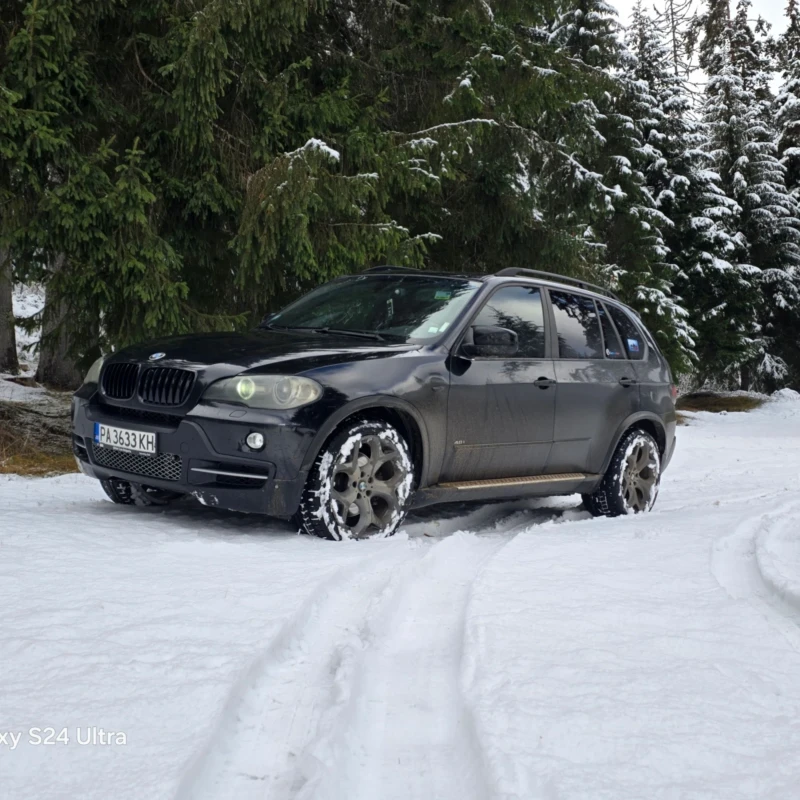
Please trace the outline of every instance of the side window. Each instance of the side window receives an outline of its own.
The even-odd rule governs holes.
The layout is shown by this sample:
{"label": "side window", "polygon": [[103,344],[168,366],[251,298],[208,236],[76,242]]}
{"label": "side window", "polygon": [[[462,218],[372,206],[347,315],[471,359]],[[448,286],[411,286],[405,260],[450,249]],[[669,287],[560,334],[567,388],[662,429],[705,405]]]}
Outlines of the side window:
{"label": "side window", "polygon": [[471,325],[476,326],[494,326],[506,328],[515,332],[519,340],[519,349],[516,358],[545,358],[545,336],[543,304],[540,289],[522,286],[509,286],[498,290],[490,297]]}
{"label": "side window", "polygon": [[605,354],[608,359],[625,359],[626,354],[622,347],[620,340],[614,327],[603,304],[598,302],[597,305],[602,328],[605,346]]}
{"label": "side window", "polygon": [[617,307],[610,305],[609,310],[610,315],[620,333],[628,358],[632,360],[640,360],[644,358],[645,343],[643,335],[627,314]]}
{"label": "side window", "polygon": [[559,356],[563,359],[603,359],[603,350],[600,324],[594,299],[575,294],[551,290],[550,292],[556,323],[559,347]]}

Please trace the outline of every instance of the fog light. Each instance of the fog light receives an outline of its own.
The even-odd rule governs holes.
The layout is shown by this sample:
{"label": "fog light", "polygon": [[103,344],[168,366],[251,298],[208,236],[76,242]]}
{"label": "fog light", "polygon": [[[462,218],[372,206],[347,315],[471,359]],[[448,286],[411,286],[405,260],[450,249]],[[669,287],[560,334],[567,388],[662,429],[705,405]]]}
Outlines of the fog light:
{"label": "fog light", "polygon": [[249,448],[256,451],[260,450],[264,447],[265,441],[264,437],[261,433],[253,432],[247,436],[246,442]]}

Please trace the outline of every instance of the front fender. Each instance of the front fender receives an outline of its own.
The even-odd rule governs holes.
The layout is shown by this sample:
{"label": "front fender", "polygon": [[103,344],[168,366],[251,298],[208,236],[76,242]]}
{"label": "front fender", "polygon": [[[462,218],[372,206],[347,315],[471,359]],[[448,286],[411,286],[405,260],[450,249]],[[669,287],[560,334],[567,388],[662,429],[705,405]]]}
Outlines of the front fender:
{"label": "front fender", "polygon": [[347,419],[359,413],[372,409],[380,410],[389,408],[406,414],[414,420],[419,431],[422,445],[421,486],[427,485],[430,466],[431,451],[429,434],[424,420],[418,409],[409,402],[393,396],[381,395],[376,395],[359,398],[352,401],[341,407],[327,418],[324,424],[315,435],[307,452],[302,467],[302,471],[306,472],[310,470],[325,443],[334,431]]}

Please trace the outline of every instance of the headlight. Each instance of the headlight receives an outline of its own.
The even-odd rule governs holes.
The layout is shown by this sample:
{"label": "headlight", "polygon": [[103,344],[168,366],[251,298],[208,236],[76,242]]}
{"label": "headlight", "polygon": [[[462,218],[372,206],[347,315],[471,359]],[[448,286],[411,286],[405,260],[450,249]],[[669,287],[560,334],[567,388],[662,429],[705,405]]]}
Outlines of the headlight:
{"label": "headlight", "polygon": [[204,399],[243,404],[253,408],[275,410],[297,408],[317,401],[322,395],[323,391],[321,386],[311,379],[292,376],[280,376],[244,375],[219,381],[211,385],[204,394]]}
{"label": "headlight", "polygon": [[84,379],[84,384],[95,383],[99,382],[100,375],[105,358],[101,357],[94,362],[87,373]]}

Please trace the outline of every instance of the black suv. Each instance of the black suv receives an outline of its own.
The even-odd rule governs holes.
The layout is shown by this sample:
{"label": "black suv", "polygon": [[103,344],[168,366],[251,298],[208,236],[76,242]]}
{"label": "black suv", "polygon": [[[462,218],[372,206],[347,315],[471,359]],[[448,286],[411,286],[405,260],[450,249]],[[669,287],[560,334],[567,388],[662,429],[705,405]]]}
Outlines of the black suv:
{"label": "black suv", "polygon": [[183,336],[128,348],[94,364],[73,402],[74,451],[81,471],[99,480],[114,503],[160,505],[190,494],[205,505],[295,519],[307,533],[337,540],[393,534],[410,508],[442,502],[580,493],[592,514],[611,516],[649,511],[656,499],[661,473],[672,456],[675,440],[674,389],[668,364],[637,316],[608,291],[577,281],[521,269],[480,277],[380,268],[330,282],[269,317],[253,332]]}

